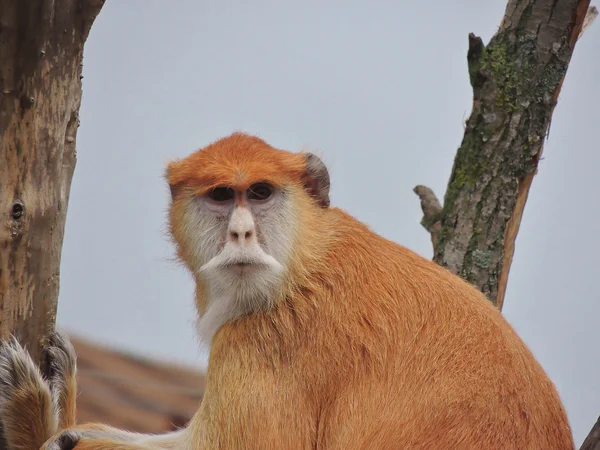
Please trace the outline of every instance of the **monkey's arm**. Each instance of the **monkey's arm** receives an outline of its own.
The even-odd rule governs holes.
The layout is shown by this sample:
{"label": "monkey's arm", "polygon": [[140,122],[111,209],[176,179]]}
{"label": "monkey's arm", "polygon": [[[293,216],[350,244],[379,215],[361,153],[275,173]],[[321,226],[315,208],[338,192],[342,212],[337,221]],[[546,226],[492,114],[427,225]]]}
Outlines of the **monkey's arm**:
{"label": "monkey's arm", "polygon": [[92,442],[113,442],[110,446],[97,448],[113,448],[115,442],[130,445],[146,445],[150,448],[176,448],[184,430],[160,435],[147,435],[129,432],[100,424],[75,425],[76,411],[76,357],[75,352],[68,338],[60,333],[55,333],[51,338],[48,353],[49,376],[46,381],[27,351],[14,339],[0,343],[0,420],[3,426],[8,450],[38,450],[42,447],[46,448],[70,450],[80,441],[90,446]]}
{"label": "monkey's arm", "polygon": [[47,449],[52,450],[96,450],[154,450],[160,448],[158,447],[148,446],[143,444],[129,443],[107,439],[83,439],[72,446],[72,444],[59,446],[46,447]]}
{"label": "monkey's arm", "polygon": [[186,429],[179,430],[159,435],[143,434],[130,432],[105,425],[89,423],[75,426],[57,433],[43,445],[42,450],[49,450],[94,449],[98,450],[105,449],[123,450],[162,449],[178,449],[183,448]]}
{"label": "monkey's arm", "polygon": [[144,450],[177,449],[185,448],[183,436],[185,429],[161,435],[147,435],[129,432],[99,424],[86,424],[65,430],[54,436],[43,445],[42,450],[81,450],[85,449],[104,450]]}

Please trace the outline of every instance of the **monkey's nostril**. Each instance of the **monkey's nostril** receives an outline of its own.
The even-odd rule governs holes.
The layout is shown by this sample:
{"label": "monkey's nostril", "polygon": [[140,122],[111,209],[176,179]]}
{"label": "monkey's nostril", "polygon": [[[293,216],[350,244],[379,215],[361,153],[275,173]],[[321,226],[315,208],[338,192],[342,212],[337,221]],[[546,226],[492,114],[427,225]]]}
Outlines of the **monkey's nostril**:
{"label": "monkey's nostril", "polygon": [[246,231],[241,233],[235,232],[234,231],[230,232],[230,239],[235,242],[237,242],[241,240],[239,239],[245,240],[249,240],[253,235],[254,233],[251,229],[250,231]]}

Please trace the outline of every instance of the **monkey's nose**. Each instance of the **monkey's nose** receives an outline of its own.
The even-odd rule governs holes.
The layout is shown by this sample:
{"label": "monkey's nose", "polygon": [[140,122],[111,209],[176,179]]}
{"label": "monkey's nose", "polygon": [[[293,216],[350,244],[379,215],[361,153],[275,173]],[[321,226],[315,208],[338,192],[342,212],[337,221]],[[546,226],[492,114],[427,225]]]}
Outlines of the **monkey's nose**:
{"label": "monkey's nose", "polygon": [[245,208],[241,208],[237,207],[234,211],[230,220],[228,231],[228,240],[235,245],[244,246],[249,244],[256,239],[256,233],[254,221],[251,213]]}
{"label": "monkey's nose", "polygon": [[242,244],[246,241],[250,240],[251,239],[253,235],[253,231],[249,230],[241,233],[236,231],[231,231],[230,234],[230,239],[233,243],[237,243]]}

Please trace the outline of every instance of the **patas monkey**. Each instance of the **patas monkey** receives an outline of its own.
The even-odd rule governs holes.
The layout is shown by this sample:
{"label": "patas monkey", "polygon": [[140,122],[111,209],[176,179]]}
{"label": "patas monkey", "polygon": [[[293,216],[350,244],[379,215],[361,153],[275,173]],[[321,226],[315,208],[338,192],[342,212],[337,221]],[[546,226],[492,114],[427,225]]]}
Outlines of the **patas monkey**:
{"label": "patas monkey", "polygon": [[[479,291],[445,269],[380,236],[338,208],[329,207],[329,175],[323,163],[315,155],[277,150],[258,138],[236,133],[168,166],[167,177],[171,190],[170,227],[179,256],[196,279],[196,303],[199,314],[198,329],[202,339],[211,345],[205,397],[187,428],[165,436],[143,436],[98,425],[82,425],[56,433],[44,446],[52,450],[77,450],[175,448],[187,450],[214,449],[435,449],[570,450],[574,448],[570,427],[557,391],[537,361],[502,316]],[[8,391],[2,405],[3,418],[24,413],[12,410]]]}

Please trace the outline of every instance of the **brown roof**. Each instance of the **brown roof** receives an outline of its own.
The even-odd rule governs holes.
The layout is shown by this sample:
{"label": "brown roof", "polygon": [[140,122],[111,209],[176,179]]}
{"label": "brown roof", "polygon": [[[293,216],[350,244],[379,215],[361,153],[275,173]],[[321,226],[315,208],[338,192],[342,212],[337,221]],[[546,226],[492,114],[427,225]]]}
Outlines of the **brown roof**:
{"label": "brown roof", "polygon": [[153,361],[95,345],[75,336],[70,336],[78,356],[78,422],[100,422],[134,431],[149,433],[158,433],[173,429],[186,423],[198,408],[204,388],[204,376],[200,371],[177,365]]}

